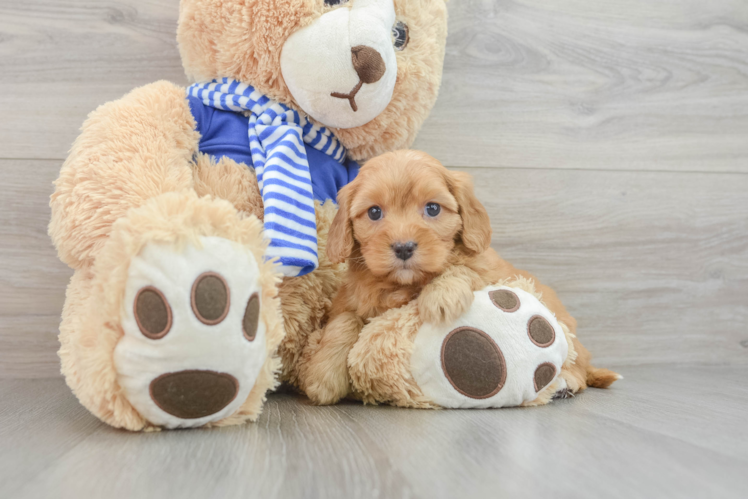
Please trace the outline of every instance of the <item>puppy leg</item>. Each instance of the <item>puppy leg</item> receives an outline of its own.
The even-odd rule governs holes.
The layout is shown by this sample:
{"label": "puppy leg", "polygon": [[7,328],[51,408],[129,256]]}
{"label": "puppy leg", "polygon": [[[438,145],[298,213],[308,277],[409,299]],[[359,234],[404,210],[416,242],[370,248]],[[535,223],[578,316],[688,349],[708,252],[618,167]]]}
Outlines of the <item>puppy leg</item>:
{"label": "puppy leg", "polygon": [[350,379],[347,362],[349,353],[356,341],[363,327],[363,320],[352,312],[345,312],[335,317],[323,330],[316,332],[310,339],[301,372],[301,382],[302,388],[309,398],[316,404],[323,405],[333,404],[350,394]]}
{"label": "puppy leg", "polygon": [[436,324],[453,322],[471,307],[474,297],[473,292],[480,289],[485,285],[479,275],[474,271],[464,266],[454,266],[449,268],[441,275],[424,287],[417,300],[418,310],[423,321]]}

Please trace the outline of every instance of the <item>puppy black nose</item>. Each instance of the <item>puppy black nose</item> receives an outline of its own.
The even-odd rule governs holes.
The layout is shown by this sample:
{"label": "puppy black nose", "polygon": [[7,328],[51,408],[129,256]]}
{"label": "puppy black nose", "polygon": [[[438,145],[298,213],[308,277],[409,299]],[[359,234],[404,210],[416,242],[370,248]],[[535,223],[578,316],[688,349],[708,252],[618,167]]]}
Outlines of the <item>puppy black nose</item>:
{"label": "puppy black nose", "polygon": [[386,66],[384,61],[380,54],[373,48],[361,45],[351,48],[353,65],[356,72],[363,83],[368,84],[374,83],[381,79],[386,71]]}
{"label": "puppy black nose", "polygon": [[402,260],[405,261],[412,257],[414,252],[417,247],[417,243],[411,241],[406,243],[396,243],[392,245],[392,249],[397,257]]}

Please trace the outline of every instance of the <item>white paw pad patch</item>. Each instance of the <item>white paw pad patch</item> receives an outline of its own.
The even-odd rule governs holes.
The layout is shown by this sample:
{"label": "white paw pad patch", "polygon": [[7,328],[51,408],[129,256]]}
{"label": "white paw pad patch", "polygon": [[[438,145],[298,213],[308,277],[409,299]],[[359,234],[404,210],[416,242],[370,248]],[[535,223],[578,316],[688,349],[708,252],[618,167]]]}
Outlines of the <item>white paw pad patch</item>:
{"label": "white paw pad patch", "polygon": [[114,351],[119,383],[131,404],[152,424],[168,428],[195,427],[227,417],[236,411],[247,398],[266,359],[265,326],[260,317],[261,288],[258,279],[258,265],[251,253],[231,241],[215,237],[201,238],[202,249],[189,246],[179,253],[167,245],[149,244],[131,261],[122,314],[123,337]]}
{"label": "white paw pad patch", "polygon": [[416,335],[411,360],[411,371],[423,394],[440,406],[454,408],[482,408],[515,406],[535,400],[539,393],[556,379],[568,353],[568,344],[563,331],[552,313],[533,295],[520,289],[495,286],[476,292],[472,307],[454,323],[447,325],[424,324]]}

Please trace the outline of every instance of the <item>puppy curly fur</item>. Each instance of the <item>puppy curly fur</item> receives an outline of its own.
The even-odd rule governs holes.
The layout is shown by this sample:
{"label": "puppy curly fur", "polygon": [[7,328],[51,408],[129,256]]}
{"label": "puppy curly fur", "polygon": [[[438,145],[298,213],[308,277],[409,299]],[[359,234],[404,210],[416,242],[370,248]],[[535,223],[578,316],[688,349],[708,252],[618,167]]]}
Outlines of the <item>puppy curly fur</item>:
{"label": "puppy curly fur", "polygon": [[[387,401],[400,406],[431,407],[409,374],[409,360],[415,334],[423,322],[452,322],[471,306],[474,292],[490,284],[510,283],[545,299],[545,303],[557,316],[567,336],[571,350],[562,372],[568,388],[576,393],[589,385],[601,387],[609,385],[619,376],[607,370],[594,368],[589,363],[589,353],[578,341],[572,331],[576,324],[551,289],[539,284],[531,274],[515,269],[490,248],[491,226],[485,209],[474,194],[468,174],[449,171],[432,157],[417,151],[397,151],[373,159],[363,167],[358,178],[339,193],[340,209],[331,227],[328,242],[328,255],[332,261],[348,260],[349,268],[343,284],[334,300],[328,325],[311,336],[300,366],[302,388],[316,404],[331,404],[352,393],[368,403]],[[417,244],[413,257],[404,261],[393,254],[392,244],[409,240]],[[442,211],[432,218],[424,210],[428,203],[439,203]],[[555,391],[547,389],[532,404],[543,404],[549,401]],[[374,221],[367,215],[370,207],[380,207],[382,218]]]}

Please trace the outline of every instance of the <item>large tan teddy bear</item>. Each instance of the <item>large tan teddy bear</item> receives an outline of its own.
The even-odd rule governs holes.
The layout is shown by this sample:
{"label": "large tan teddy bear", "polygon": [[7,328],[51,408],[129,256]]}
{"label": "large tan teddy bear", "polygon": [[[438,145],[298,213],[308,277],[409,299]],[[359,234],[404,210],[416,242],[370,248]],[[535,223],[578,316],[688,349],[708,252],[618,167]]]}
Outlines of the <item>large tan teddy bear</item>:
{"label": "large tan teddy bear", "polygon": [[[166,82],[152,83],[98,109],[87,120],[64,165],[51,200],[50,232],[62,260],[73,268],[60,329],[62,371],[70,387],[89,411],[113,426],[134,430],[237,424],[258,418],[267,392],[283,380],[315,397],[305,376],[305,360],[318,351],[331,306],[347,268],[342,258],[327,256],[328,233],[347,216],[334,205],[339,191],[355,179],[360,161],[410,145],[437,98],[446,36],[446,4],[439,0],[181,0],[178,42],[186,72],[196,83],[186,89]],[[344,393],[367,402],[419,407],[495,407],[538,404],[592,386],[605,387],[618,378],[617,374],[590,366],[590,356],[574,336],[575,323],[551,290],[497,258],[484,272],[494,285],[474,292],[473,306],[457,319],[437,324],[422,321],[417,300],[366,321],[345,362],[349,373]],[[474,210],[460,213],[462,228],[456,238],[476,252],[487,250],[491,236],[474,238],[475,214],[487,225],[487,213]]]}
{"label": "large tan teddy bear", "polygon": [[105,104],[89,116],[63,167],[51,199],[52,217],[49,231],[62,260],[75,270],[67,291],[60,332],[62,371],[76,396],[93,414],[113,426],[134,430],[235,424],[258,418],[267,392],[283,380],[298,386],[298,363],[309,335],[322,327],[345,267],[326,258],[327,231],[336,212],[336,192],[356,176],[359,161],[411,144],[436,99],[441,78],[447,22],[446,3],[441,0],[181,0],[178,40],[184,67],[195,84],[188,89],[162,81],[135,90],[119,100]]}

